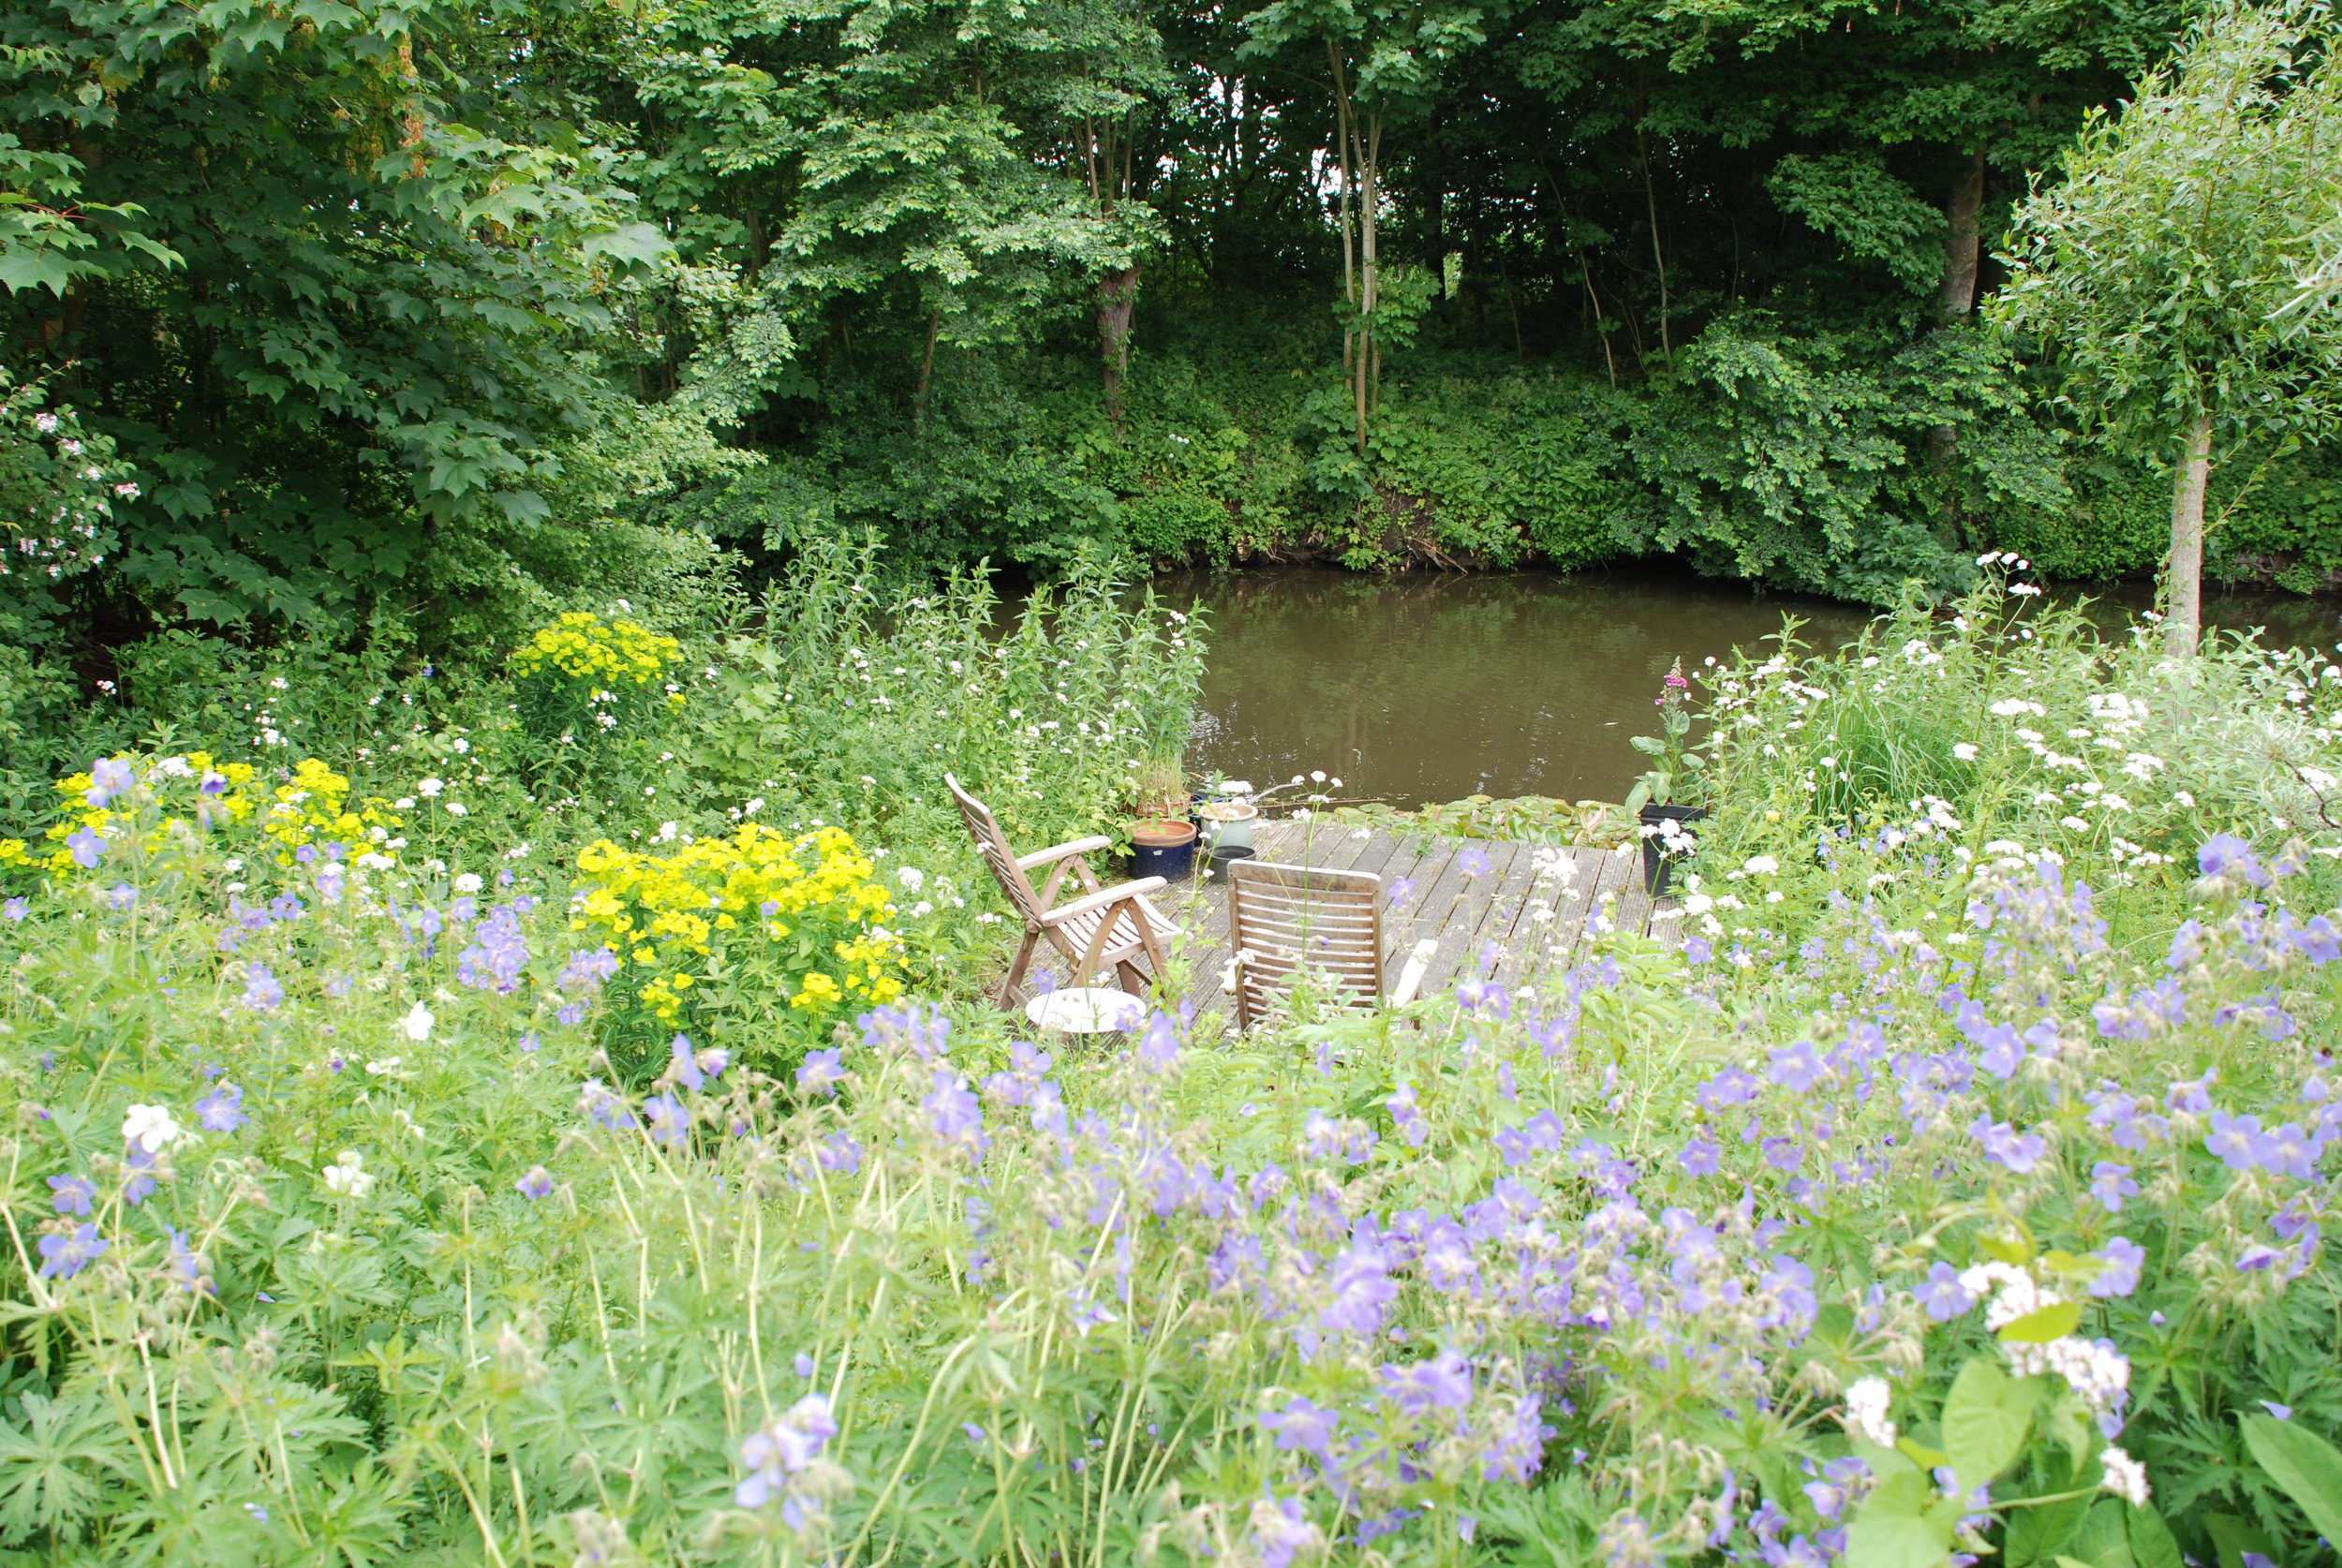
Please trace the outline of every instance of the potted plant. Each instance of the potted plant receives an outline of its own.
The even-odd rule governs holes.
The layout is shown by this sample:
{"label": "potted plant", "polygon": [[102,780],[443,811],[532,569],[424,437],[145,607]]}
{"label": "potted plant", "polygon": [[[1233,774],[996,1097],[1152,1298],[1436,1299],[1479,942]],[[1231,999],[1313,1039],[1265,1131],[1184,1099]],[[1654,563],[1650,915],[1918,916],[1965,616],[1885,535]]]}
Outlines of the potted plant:
{"label": "potted plant", "polygon": [[1183,819],[1189,816],[1193,798],[1186,786],[1182,759],[1178,751],[1151,753],[1142,759],[1134,775],[1134,815],[1142,821],[1156,819]]}
{"label": "potted plant", "polygon": [[1211,853],[1215,865],[1225,860],[1252,857],[1254,852],[1254,835],[1262,813],[1253,802],[1251,782],[1216,777],[1205,789],[1193,814],[1200,826],[1200,844]]}
{"label": "potted plant", "polygon": [[1697,837],[1687,826],[1708,816],[1707,807],[1697,801],[1704,792],[1699,776],[1706,760],[1689,747],[1688,736],[1693,718],[1688,707],[1689,684],[1678,658],[1665,677],[1662,694],[1654,701],[1661,713],[1660,735],[1630,737],[1631,746],[1653,760],[1627,796],[1626,808],[1637,813],[1641,825],[1641,848],[1645,890],[1654,897],[1668,891],[1673,863],[1694,851]]}

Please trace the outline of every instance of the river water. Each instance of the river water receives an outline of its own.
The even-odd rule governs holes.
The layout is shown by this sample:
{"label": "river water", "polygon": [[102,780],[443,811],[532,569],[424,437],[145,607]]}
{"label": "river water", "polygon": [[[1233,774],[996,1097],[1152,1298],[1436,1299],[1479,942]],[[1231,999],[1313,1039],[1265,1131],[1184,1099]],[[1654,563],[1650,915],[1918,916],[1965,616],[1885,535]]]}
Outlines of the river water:
{"label": "river water", "polygon": [[[1738,648],[1759,650],[1790,614],[1803,622],[1798,636],[1818,648],[1850,640],[1871,613],[1834,601],[1752,592],[1746,584],[1671,570],[1615,570],[1570,575],[1548,573],[1363,575],[1326,568],[1293,567],[1171,575],[1155,585],[1172,603],[1194,602],[1210,613],[1210,661],[1188,765],[1265,785],[1320,769],[1343,780],[1342,798],[1383,798],[1401,806],[1479,794],[1621,799],[1641,764],[1627,737],[1649,731],[1663,673],[1681,656],[1688,668]],[[2333,643],[2342,632],[2335,600],[2232,594],[2207,599],[2207,620],[2225,627],[2266,626],[2273,640]],[[2115,589],[2114,601],[2143,601],[2141,589]]]}

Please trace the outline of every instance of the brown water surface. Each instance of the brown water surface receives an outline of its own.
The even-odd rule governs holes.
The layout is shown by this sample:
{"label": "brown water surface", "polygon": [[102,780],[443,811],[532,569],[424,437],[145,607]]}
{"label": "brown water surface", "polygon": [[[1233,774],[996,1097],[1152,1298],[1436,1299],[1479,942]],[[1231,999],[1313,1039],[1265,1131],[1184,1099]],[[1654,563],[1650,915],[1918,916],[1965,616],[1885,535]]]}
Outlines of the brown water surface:
{"label": "brown water surface", "polygon": [[[1579,574],[1369,575],[1295,566],[1160,578],[1157,591],[1209,610],[1211,659],[1188,760],[1192,769],[1248,778],[1259,787],[1320,769],[1343,780],[1343,798],[1383,798],[1403,806],[1477,794],[1620,799],[1642,765],[1627,737],[1652,730],[1653,703],[1668,664],[1760,648],[1792,614],[1809,644],[1834,647],[1858,632],[1870,612],[1832,601],[1753,592],[1746,584],[1666,570],[1617,570]],[[2274,641],[2332,643],[2342,631],[2335,602],[2282,596],[2217,596],[2206,602],[2207,620],[2228,628],[2266,626]],[[2142,590],[2103,590],[2105,621],[2115,624]]]}

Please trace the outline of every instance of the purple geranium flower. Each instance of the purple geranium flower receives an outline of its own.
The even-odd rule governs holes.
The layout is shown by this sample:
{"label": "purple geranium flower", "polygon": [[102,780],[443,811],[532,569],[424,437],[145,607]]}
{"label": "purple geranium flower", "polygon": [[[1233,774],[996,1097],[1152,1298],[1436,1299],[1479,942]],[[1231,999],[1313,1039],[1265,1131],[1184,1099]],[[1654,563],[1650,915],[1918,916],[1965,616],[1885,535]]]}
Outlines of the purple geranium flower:
{"label": "purple geranium flower", "polygon": [[2105,1266],[2089,1281],[2088,1290],[2092,1295],[2101,1297],[2129,1295],[2138,1286],[2146,1254],[2143,1248],[2119,1235],[2112,1237],[2097,1255]]}
{"label": "purple geranium flower", "polygon": [[249,1118],[242,1109],[242,1091],[239,1086],[224,1082],[215,1086],[210,1093],[197,1102],[196,1107],[201,1126],[207,1131],[217,1132],[233,1132],[247,1123]]}
{"label": "purple geranium flower", "polygon": [[1398,1286],[1386,1278],[1387,1261],[1382,1251],[1368,1241],[1355,1243],[1335,1261],[1331,1274],[1331,1299],[1318,1315],[1319,1324],[1327,1329],[1366,1335],[1378,1334],[1383,1324],[1383,1307],[1398,1295]]}
{"label": "purple geranium flower", "polygon": [[247,969],[247,981],[243,1001],[246,1008],[256,1011],[270,1011],[285,1000],[285,992],[267,968],[256,963]]}
{"label": "purple geranium flower", "polygon": [[1975,1303],[1975,1298],[1961,1282],[1958,1271],[1939,1260],[1931,1266],[1927,1280],[1914,1289],[1914,1295],[1934,1322],[1947,1322],[1970,1310]]}
{"label": "purple geranium flower", "polygon": [[2046,1139],[2038,1134],[2020,1133],[2008,1122],[1992,1123],[1985,1115],[1979,1114],[1968,1131],[1982,1146],[1988,1159],[2018,1175],[2029,1175],[2038,1165],[2046,1152]]}
{"label": "purple geranium flower", "polygon": [[1774,1084],[1797,1093],[1804,1093],[1811,1089],[1824,1072],[1823,1064],[1816,1058],[1812,1042],[1800,1041],[1790,1045],[1776,1048],[1771,1052],[1771,1068],[1770,1077]]}
{"label": "purple geranium flower", "polygon": [[840,1063],[843,1048],[830,1048],[809,1052],[796,1072],[797,1087],[810,1093],[835,1095],[834,1086],[847,1075]]}
{"label": "purple geranium flower", "polygon": [[2254,1169],[2258,1162],[2254,1146],[2261,1131],[2259,1117],[2249,1115],[2236,1117],[2216,1109],[2211,1116],[2211,1132],[2204,1141],[2205,1149],[2232,1169],[2243,1171]]}
{"label": "purple geranium flower", "polygon": [[96,762],[91,771],[92,781],[85,795],[88,806],[94,809],[104,807],[115,797],[135,788],[137,781],[135,770],[126,760],[105,759]]}
{"label": "purple geranium flower", "polygon": [[2254,887],[2265,886],[2269,879],[2250,846],[2233,836],[2224,833],[2216,835],[2200,846],[2199,869],[2204,877],[2219,877],[2232,874]]}
{"label": "purple geranium flower", "polygon": [[959,1145],[980,1159],[991,1144],[984,1130],[982,1109],[978,1099],[966,1088],[960,1076],[946,1066],[934,1069],[931,1092],[921,1100],[936,1136],[947,1144]]}
{"label": "purple geranium flower", "polygon": [[70,1279],[109,1250],[110,1242],[98,1235],[94,1223],[85,1221],[68,1235],[52,1235],[41,1236],[37,1247],[43,1261],[37,1273],[43,1278]]}
{"label": "purple geranium flower", "polygon": [[2139,1195],[2140,1186],[2131,1176],[2132,1166],[2112,1161],[2097,1161],[2094,1167],[2090,1192],[2094,1199],[2112,1213],[2121,1213],[2126,1199]]}
{"label": "purple geranium flower", "polygon": [[1418,1413],[1434,1409],[1460,1409],[1471,1401],[1471,1369],[1460,1353],[1450,1347],[1430,1360],[1404,1365],[1387,1364],[1378,1370],[1383,1395],[1409,1413]]}
{"label": "purple geranium flower", "polygon": [[689,1112],[671,1094],[658,1094],[650,1097],[644,1102],[644,1110],[648,1121],[650,1134],[655,1140],[672,1146],[681,1145],[688,1140],[690,1125]]}
{"label": "purple geranium flower", "polygon": [[1281,1411],[1267,1412],[1259,1417],[1261,1427],[1275,1434],[1275,1446],[1281,1451],[1304,1451],[1326,1459],[1328,1446],[1341,1420],[1338,1412],[1314,1406],[1306,1398],[1296,1395]]}

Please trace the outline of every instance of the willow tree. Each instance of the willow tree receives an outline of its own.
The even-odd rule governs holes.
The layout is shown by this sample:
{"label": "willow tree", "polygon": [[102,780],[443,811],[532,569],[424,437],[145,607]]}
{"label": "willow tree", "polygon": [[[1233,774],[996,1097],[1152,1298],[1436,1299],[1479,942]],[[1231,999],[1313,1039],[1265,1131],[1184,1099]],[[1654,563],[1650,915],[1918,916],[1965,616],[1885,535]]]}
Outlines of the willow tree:
{"label": "willow tree", "polygon": [[2300,308],[2302,274],[2342,202],[2335,160],[2342,155],[2342,77],[2328,59],[2337,33],[2318,4],[2253,7],[2231,0],[2200,24],[2171,63],[2151,74],[2119,114],[2093,113],[2064,162],[2064,183],[2035,186],[2012,225],[2009,280],[1992,312],[2004,326],[2036,338],[2064,372],[2062,399],[2088,430],[2168,461],[2175,476],[2165,588],[2169,648],[2188,655],[2198,647],[2206,489],[2216,451],[2320,438],[2342,414],[2342,311]]}

